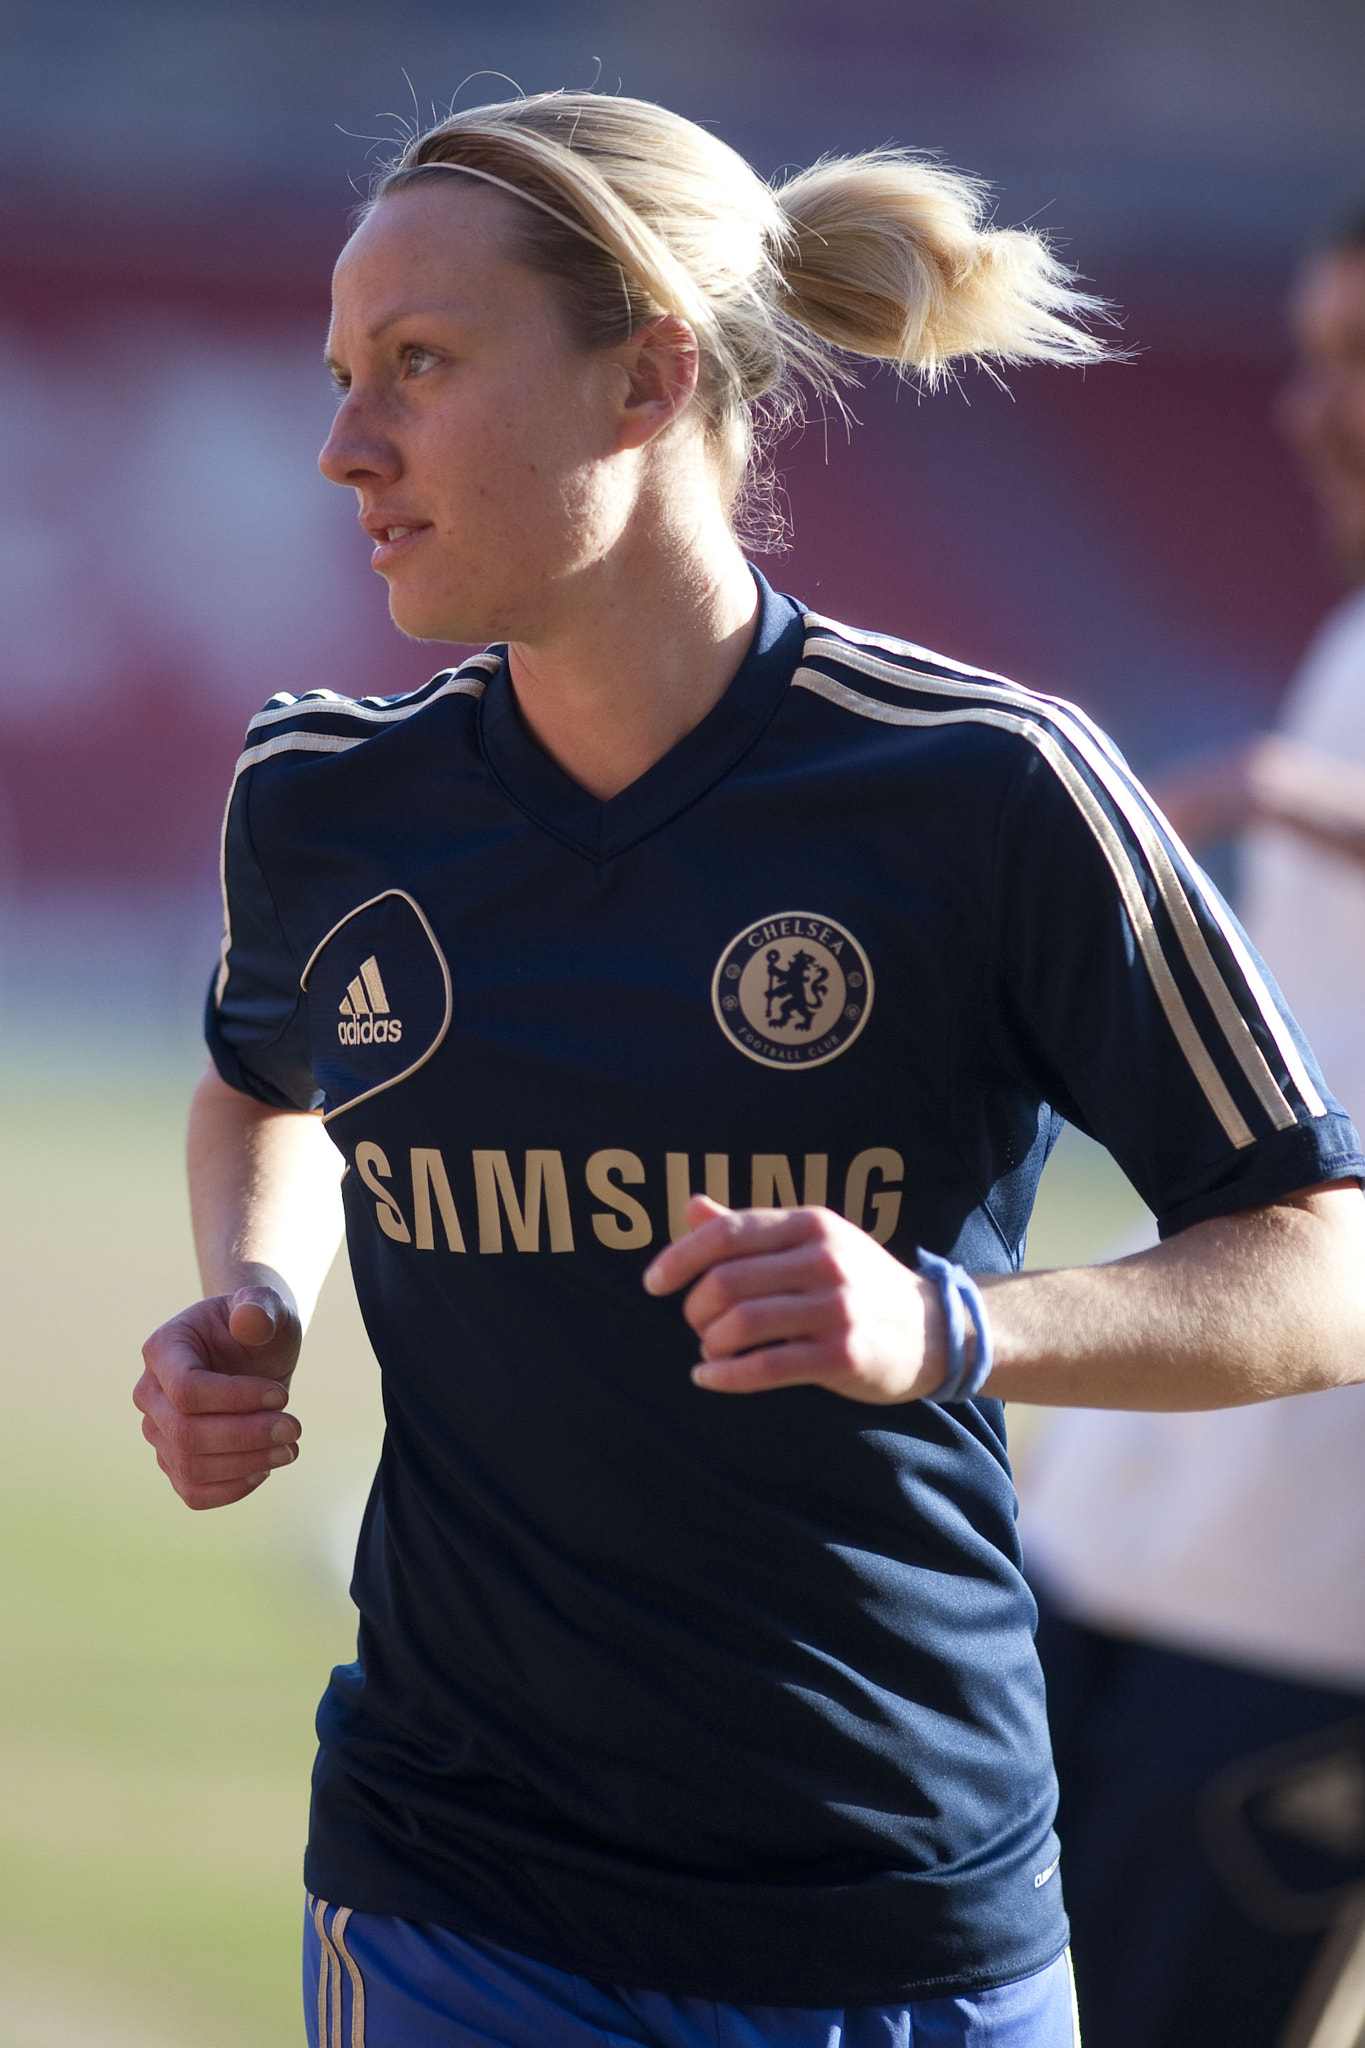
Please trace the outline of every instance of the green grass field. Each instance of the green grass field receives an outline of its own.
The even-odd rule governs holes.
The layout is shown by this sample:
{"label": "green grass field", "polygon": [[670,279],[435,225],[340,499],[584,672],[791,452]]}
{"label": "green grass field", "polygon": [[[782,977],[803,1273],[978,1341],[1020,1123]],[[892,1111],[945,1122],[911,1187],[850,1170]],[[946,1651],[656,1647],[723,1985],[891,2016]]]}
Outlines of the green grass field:
{"label": "green grass field", "polygon": [[[380,1434],[377,1376],[343,1270],[334,1271],[309,1338],[294,1401],[305,1427],[303,1458],[238,1507],[199,1517],[184,1511],[161,1479],[129,1401],[142,1336],[196,1292],[180,1174],[180,1123],[192,1066],[178,1054],[132,1066],[51,1045],[0,1070],[0,1126],[5,1134],[3,1276],[5,1427],[0,1454],[0,2048],[276,2048],[300,2040],[297,1952],[312,1716],[328,1667],[353,1653],[342,1561]],[[1031,1263],[1067,1263],[1106,1251],[1141,1219],[1140,1204],[1102,1153],[1075,1139],[1049,1169],[1031,1243]]]}

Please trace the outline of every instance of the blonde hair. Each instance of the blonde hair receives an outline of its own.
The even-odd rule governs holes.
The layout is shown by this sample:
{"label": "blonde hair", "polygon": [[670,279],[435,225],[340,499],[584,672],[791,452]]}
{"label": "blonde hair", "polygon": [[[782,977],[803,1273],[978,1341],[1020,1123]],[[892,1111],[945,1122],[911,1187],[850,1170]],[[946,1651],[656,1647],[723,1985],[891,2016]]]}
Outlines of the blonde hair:
{"label": "blonde hair", "polygon": [[703,128],[652,103],[592,93],[553,92],[456,112],[412,140],[379,176],[370,203],[436,173],[462,171],[527,203],[518,226],[520,259],[558,280],[573,331],[586,346],[609,345],[658,315],[678,315],[695,330],[700,354],[698,401],[729,489],[736,495],[751,472],[757,440],[781,429],[799,412],[801,385],[828,396],[856,377],[849,357],[880,359],[932,388],[963,363],[1086,362],[1107,352],[1081,322],[1103,310],[1034,231],[988,226],[981,182],[906,149],[824,160],[776,188],[765,184],[742,157]]}

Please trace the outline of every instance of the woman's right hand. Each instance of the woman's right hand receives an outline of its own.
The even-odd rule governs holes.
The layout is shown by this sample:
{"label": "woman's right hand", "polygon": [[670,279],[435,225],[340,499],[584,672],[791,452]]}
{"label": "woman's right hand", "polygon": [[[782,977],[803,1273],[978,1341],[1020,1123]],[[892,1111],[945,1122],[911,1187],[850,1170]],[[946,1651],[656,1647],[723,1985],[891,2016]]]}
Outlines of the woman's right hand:
{"label": "woman's right hand", "polygon": [[144,1370],[132,1397],[143,1418],[142,1430],[178,1496],[193,1510],[235,1503],[260,1485],[274,1469],[297,1459],[300,1422],[284,1411],[302,1334],[298,1313],[277,1289],[259,1284],[197,1302],[157,1329],[143,1347]]}

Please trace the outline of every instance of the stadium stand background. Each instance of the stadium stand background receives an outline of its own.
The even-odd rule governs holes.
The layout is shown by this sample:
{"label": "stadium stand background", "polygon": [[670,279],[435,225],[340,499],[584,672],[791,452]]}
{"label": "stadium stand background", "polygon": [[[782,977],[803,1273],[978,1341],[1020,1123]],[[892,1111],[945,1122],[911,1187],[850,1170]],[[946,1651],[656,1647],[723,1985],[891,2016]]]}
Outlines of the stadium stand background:
{"label": "stadium stand background", "polygon": [[419,105],[492,96],[502,83],[620,86],[711,122],[766,171],[881,140],[910,140],[990,178],[1003,221],[1036,221],[1118,307],[1135,361],[1086,374],[1032,371],[1003,394],[979,376],[927,403],[883,376],[853,400],[862,431],[815,423],[779,456],[794,511],[794,544],[771,573],[833,614],[888,628],[1076,697],[1111,726],[1141,765],[1265,719],[1304,637],[1331,596],[1301,495],[1267,418],[1280,361],[1279,302],[1293,254],[1365,184],[1359,133],[1365,16],[1355,4],[1159,0],[1144,8],[1069,0],[694,0],[685,8],[446,0],[260,5],[174,0],[21,0],[0,10],[0,464],[0,859],[9,1009],[65,1015],[91,971],[159,993],[185,1028],[211,928],[214,846],[223,790],[246,717],[277,687],[389,692],[421,681],[444,655],[396,639],[347,505],[312,469],[331,400],[318,361],[330,264],[376,145]]}

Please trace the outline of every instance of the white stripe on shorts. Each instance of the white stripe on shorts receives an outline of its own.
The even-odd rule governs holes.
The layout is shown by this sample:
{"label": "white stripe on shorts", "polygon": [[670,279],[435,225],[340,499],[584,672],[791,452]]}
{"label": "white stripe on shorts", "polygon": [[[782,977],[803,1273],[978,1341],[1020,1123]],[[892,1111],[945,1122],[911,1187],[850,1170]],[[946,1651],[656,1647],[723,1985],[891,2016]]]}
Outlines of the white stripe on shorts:
{"label": "white stripe on shorts", "polygon": [[[352,1994],[349,2048],[365,2048],[365,1991],[360,1971],[345,1942],[344,1929],[352,1914],[350,1906],[332,1909],[326,1901],[307,1893],[307,1904],[319,1937],[318,2018],[318,2048],[342,2048],[343,2006],[342,1963],[350,1980]],[[333,1914],[330,1935],[324,1918],[330,1910]]]}

